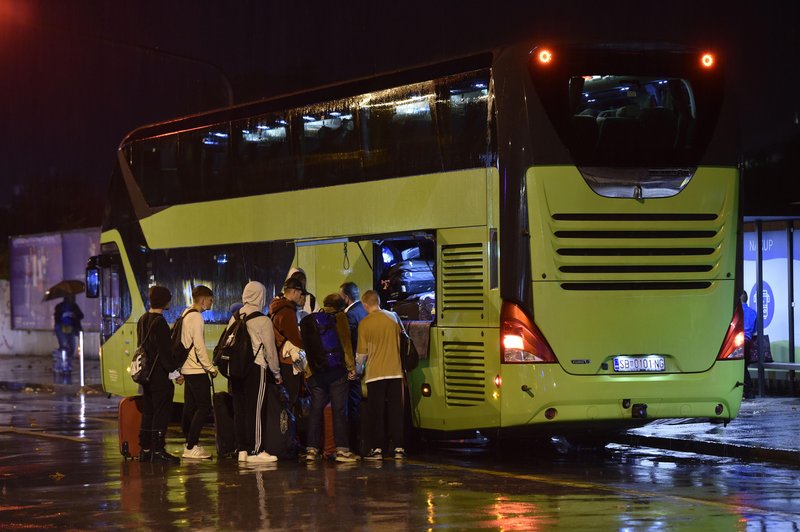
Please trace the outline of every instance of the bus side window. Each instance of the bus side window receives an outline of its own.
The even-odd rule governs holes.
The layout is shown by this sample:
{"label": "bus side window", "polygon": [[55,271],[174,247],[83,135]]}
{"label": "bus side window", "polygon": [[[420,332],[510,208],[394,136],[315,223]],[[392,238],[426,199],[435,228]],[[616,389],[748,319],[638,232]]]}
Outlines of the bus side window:
{"label": "bus side window", "polygon": [[289,123],[285,114],[265,115],[250,119],[234,122],[231,129],[232,140],[231,163],[232,175],[238,178],[237,185],[242,195],[252,195],[282,191],[292,188],[295,180],[295,162],[290,149],[289,138]]}
{"label": "bus side window", "polygon": [[299,128],[302,123],[301,150],[301,164],[303,175],[303,188],[327,186],[350,182],[357,182],[361,180],[361,152],[358,136],[355,129],[353,102],[346,100],[337,100],[297,110],[297,114],[302,118],[302,122],[296,118],[294,122]]}
{"label": "bus side window", "polygon": [[489,97],[489,70],[448,77],[437,83],[437,119],[439,127],[439,139],[446,168],[466,168],[486,166],[492,164],[494,148],[489,121],[488,101]]}

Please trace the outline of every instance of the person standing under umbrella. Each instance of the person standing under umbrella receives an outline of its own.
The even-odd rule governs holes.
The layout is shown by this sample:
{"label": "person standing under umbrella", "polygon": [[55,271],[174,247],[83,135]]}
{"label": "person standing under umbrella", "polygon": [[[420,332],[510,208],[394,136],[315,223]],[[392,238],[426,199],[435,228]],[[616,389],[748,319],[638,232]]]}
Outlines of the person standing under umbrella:
{"label": "person standing under umbrella", "polygon": [[65,295],[62,302],[56,305],[54,312],[54,331],[58,341],[61,358],[61,371],[65,373],[71,372],[71,361],[75,353],[77,338],[82,329],[81,322],[84,316],[80,308],[75,301],[75,295]]}

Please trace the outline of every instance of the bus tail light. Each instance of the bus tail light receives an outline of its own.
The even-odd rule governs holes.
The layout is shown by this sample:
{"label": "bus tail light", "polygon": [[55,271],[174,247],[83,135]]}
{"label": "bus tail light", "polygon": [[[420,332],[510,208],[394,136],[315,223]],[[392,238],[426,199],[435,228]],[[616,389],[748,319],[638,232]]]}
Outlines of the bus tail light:
{"label": "bus tail light", "polygon": [[744,345],[745,341],[743,323],[744,325],[743,312],[741,305],[737,304],[731,323],[724,339],[717,360],[739,360],[744,358]]}
{"label": "bus tail light", "polygon": [[700,61],[702,66],[707,69],[713,67],[715,63],[715,58],[713,54],[707,52],[702,54]]}
{"label": "bus tail light", "polygon": [[556,363],[557,360],[552,350],[541,332],[518,305],[504,301],[501,311],[501,327],[500,331],[501,347],[501,363]]}

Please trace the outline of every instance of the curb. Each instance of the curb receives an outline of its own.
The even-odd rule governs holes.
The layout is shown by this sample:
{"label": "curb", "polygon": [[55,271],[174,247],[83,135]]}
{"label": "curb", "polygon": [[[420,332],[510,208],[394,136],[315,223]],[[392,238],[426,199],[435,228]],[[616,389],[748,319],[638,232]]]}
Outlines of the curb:
{"label": "curb", "polygon": [[764,461],[792,465],[800,465],[800,452],[793,450],[762,448],[726,443],[693,440],[675,439],[653,436],[645,436],[627,434],[613,440],[617,443],[638,446],[650,447],[683,452],[687,452],[755,461]]}

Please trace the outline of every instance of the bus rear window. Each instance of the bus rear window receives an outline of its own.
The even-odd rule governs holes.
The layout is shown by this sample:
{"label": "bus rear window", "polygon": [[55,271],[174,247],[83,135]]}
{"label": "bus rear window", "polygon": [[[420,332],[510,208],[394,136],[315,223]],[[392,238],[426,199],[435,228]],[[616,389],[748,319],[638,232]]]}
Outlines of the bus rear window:
{"label": "bus rear window", "polygon": [[696,167],[701,160],[717,122],[721,92],[718,72],[702,71],[698,68],[695,54],[643,51],[636,53],[622,53],[618,49],[586,52],[569,51],[555,56],[553,68],[542,69],[533,64],[531,71],[536,90],[553,125],[577,167],[619,167],[661,168]]}
{"label": "bus rear window", "polygon": [[565,139],[572,154],[580,165],[607,166],[669,165],[680,161],[687,162],[686,157],[694,142],[697,114],[691,86],[686,79],[605,75],[573,76],[569,81],[569,90],[575,111],[571,120],[569,137]]}

